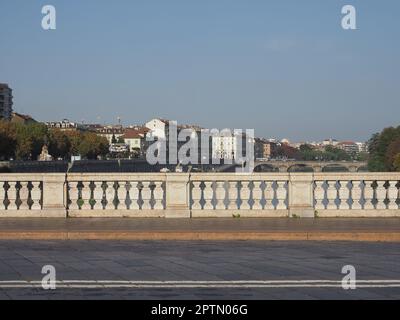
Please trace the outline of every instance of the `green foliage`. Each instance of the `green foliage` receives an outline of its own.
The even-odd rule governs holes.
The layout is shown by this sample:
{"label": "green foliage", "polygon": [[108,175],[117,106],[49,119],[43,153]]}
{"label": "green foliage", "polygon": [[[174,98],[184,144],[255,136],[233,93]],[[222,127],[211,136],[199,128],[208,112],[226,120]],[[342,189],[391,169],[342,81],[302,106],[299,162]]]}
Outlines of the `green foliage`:
{"label": "green foliage", "polygon": [[400,171],[400,153],[395,156],[393,164],[394,170],[399,171]]}
{"label": "green foliage", "polygon": [[292,147],[285,144],[282,144],[282,145],[276,148],[275,149],[273,152],[273,156],[276,157],[285,157],[291,159],[298,159],[299,155],[299,151],[295,148]]}
{"label": "green foliage", "polygon": [[397,140],[392,141],[389,145],[385,154],[385,166],[391,171],[392,171],[396,170],[394,166],[394,162],[397,155],[400,154],[400,138],[395,139]]}
{"label": "green foliage", "polygon": [[117,143],[117,140],[114,134],[112,136],[111,143],[113,144]]}
{"label": "green foliage", "polygon": [[394,164],[395,158],[398,152],[400,152],[400,126],[394,127],[385,128],[381,133],[377,133],[373,135],[369,141],[369,149],[370,155],[369,159],[368,166],[369,171],[375,172],[379,172],[390,171],[396,170]]}
{"label": "green foliage", "polygon": [[322,161],[340,161],[344,160],[348,161],[352,159],[352,156],[347,153],[343,150],[332,146],[326,146],[324,150],[316,150],[311,146],[306,144],[300,146],[300,160],[309,161],[313,161],[317,160]]}
{"label": "green foliage", "polygon": [[80,154],[83,158],[95,159],[99,156],[105,156],[108,152],[108,142],[106,138],[97,136],[96,134],[91,132],[69,131],[62,131],[58,129],[48,129],[46,125],[39,123],[27,124],[13,123],[4,121],[0,121],[0,160],[14,158],[20,160],[36,160],[41,152],[43,145],[48,145],[50,154],[55,158],[67,158],[72,155],[76,155]]}
{"label": "green foliage", "polygon": [[13,125],[9,122],[4,121],[0,121],[0,160],[4,159],[8,159],[12,157],[14,157],[14,150],[16,143],[16,133],[15,126]]}
{"label": "green foliage", "polygon": [[36,159],[41,152],[42,147],[47,140],[47,127],[42,124],[38,124],[33,124],[26,125],[22,124],[15,124],[16,128],[16,132],[17,142],[15,151],[15,155],[16,159],[21,160],[32,160]]}
{"label": "green foliage", "polygon": [[23,124],[6,122],[6,123],[2,122],[0,126],[0,134],[1,138],[0,149],[0,157],[9,158],[14,158],[21,160],[35,159],[40,154],[42,146],[48,140],[48,132],[47,128],[44,124],[34,123],[25,125]]}
{"label": "green foliage", "polygon": [[108,152],[108,142],[106,138],[97,136],[95,133],[90,132],[83,134],[82,140],[78,148],[79,154],[84,157],[90,159],[95,159],[100,155],[106,155]]}
{"label": "green foliage", "polygon": [[49,153],[55,158],[64,158],[70,153],[71,147],[71,142],[69,138],[65,133],[58,129],[52,129],[54,130],[50,130],[49,137],[50,142],[49,145]]}

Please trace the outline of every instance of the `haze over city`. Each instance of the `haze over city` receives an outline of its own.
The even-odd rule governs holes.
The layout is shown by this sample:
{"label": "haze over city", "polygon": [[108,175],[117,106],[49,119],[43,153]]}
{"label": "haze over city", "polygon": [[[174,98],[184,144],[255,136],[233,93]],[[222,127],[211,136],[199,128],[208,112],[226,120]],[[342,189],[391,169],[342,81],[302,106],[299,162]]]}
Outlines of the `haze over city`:
{"label": "haze over city", "polygon": [[7,30],[1,41],[0,81],[9,83],[14,91],[14,111],[31,115],[41,121],[54,121],[67,118],[73,121],[92,123],[117,123],[117,117],[121,117],[123,125],[139,124],[156,117],[176,120],[180,123],[193,123],[210,128],[254,128],[257,136],[287,138],[293,141],[314,141],[332,137],[340,140],[349,139],[366,142],[374,132],[397,123],[400,113],[399,103],[400,65],[398,60],[400,31],[397,25],[397,14],[400,10],[398,1],[351,1],[357,8],[357,30],[349,32],[340,27],[342,0],[323,4],[319,1],[303,1],[301,5],[294,1],[183,1],[120,1],[113,6],[107,1],[50,1],[57,9],[57,29],[46,32],[40,26],[42,1],[4,1],[0,6],[0,30]]}

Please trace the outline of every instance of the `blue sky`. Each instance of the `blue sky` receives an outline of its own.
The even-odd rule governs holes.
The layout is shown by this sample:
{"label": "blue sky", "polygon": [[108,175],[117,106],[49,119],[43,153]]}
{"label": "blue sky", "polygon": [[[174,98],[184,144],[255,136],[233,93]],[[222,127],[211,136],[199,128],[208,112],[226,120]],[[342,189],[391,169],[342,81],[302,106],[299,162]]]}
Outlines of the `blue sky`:
{"label": "blue sky", "polygon": [[[0,82],[8,82],[14,90],[14,107],[17,112],[30,114],[39,120],[59,120],[63,118],[78,121],[108,123],[116,123],[119,115],[124,124],[143,123],[153,117],[162,117],[184,123],[198,124],[210,128],[254,128],[257,136],[288,138],[293,141],[318,140],[329,137],[366,141],[371,134],[389,125],[399,125],[400,113],[400,20],[400,2],[396,0],[349,0],[345,1],[295,0],[120,0],[113,1],[93,0],[50,0],[46,1],[0,0]],[[346,4],[353,4],[357,10],[357,31],[346,31],[341,28],[341,7]],[[55,5],[57,12],[57,31],[44,31],[41,27],[41,7],[47,4]]]}

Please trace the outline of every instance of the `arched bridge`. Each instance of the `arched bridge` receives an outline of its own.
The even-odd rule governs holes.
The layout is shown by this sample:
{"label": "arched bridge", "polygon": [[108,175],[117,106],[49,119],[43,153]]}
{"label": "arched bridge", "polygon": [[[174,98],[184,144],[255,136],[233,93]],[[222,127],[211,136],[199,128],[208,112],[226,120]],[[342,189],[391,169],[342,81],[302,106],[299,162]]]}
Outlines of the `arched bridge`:
{"label": "arched bridge", "polygon": [[303,161],[291,160],[285,161],[281,160],[259,161],[256,160],[254,164],[254,172],[267,172],[271,171],[280,172],[303,171],[325,172],[334,171],[348,171],[350,172],[367,171],[367,162],[361,161]]}

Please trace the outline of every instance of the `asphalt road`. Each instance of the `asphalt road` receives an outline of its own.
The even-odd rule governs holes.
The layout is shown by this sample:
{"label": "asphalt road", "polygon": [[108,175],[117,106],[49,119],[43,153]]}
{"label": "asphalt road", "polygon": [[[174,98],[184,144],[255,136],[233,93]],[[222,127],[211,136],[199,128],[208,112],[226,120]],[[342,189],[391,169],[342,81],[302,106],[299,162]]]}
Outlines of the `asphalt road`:
{"label": "asphalt road", "polygon": [[[0,241],[0,299],[206,299],[212,300],[225,299],[400,299],[400,243],[334,242],[259,242],[247,241],[225,242],[190,242],[68,241]],[[41,272],[44,265],[55,266],[57,283],[55,290],[44,290],[41,285],[42,276]],[[351,265],[356,268],[356,290],[344,290],[340,283],[344,276],[341,272],[344,265]]]}

